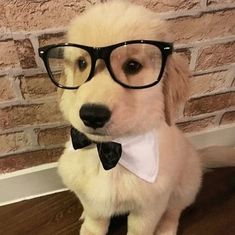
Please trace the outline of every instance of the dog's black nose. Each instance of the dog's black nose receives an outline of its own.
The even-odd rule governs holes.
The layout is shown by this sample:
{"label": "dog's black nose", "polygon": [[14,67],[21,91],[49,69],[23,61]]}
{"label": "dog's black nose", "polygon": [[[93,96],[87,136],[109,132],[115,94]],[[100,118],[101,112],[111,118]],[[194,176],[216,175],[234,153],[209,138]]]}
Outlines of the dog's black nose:
{"label": "dog's black nose", "polygon": [[111,116],[111,112],[106,106],[97,104],[84,104],[80,109],[79,115],[83,122],[86,126],[91,127],[95,129],[98,128],[102,128],[105,124],[109,120]]}

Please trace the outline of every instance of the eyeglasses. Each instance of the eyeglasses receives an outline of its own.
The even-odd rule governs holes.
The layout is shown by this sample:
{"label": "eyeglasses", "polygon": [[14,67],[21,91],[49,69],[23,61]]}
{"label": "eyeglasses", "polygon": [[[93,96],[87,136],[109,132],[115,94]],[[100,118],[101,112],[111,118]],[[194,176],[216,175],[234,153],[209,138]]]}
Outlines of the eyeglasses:
{"label": "eyeglasses", "polygon": [[113,80],[126,88],[138,89],[147,88],[156,85],[160,80],[163,74],[167,58],[173,52],[173,44],[165,42],[145,40],[132,40],[105,47],[92,47],[70,43],[67,43],[51,45],[39,48],[39,56],[43,59],[45,66],[50,78],[55,85],[61,88],[68,89],[76,89],[86,82],[92,79],[95,74],[97,65],[97,60],[103,60]]}

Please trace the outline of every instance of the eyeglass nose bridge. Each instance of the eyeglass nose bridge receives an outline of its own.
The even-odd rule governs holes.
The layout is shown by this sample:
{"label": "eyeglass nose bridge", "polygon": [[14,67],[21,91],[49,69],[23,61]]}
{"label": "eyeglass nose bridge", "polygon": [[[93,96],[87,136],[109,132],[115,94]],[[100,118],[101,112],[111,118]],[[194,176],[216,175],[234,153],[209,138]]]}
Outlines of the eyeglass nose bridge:
{"label": "eyeglass nose bridge", "polygon": [[93,64],[91,73],[87,81],[91,80],[94,77],[96,68],[97,66],[96,64],[99,59],[103,60],[105,65],[108,70],[109,70],[109,66],[108,62],[109,60],[108,58],[110,54],[110,52],[107,48],[97,47],[95,48],[93,48],[93,59],[92,64]]}
{"label": "eyeglass nose bridge", "polygon": [[94,62],[95,62],[99,59],[101,59],[105,61],[106,62],[110,53],[110,50],[109,52],[108,48],[101,47],[97,47],[95,48],[94,49],[94,59],[95,57]]}

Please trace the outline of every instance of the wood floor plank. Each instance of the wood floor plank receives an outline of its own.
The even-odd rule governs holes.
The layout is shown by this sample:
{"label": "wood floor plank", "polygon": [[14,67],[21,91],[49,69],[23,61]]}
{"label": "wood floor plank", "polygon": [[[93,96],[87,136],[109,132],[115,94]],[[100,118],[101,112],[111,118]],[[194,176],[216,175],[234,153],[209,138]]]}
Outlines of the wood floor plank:
{"label": "wood floor plank", "polygon": [[180,224],[179,235],[235,235],[235,168],[221,168],[206,174],[203,181],[203,186],[198,196],[196,201],[190,208],[186,209],[181,217]]}
{"label": "wood floor plank", "polygon": [[[6,206],[0,207],[0,234],[7,235],[78,235],[81,224],[79,218],[82,212],[82,208],[78,200],[73,193],[69,192],[60,193],[17,203]],[[181,217],[178,235],[235,235],[235,168],[224,168],[209,172],[205,176],[203,182],[203,186],[199,194],[195,203],[184,211]],[[126,235],[127,230],[126,225],[127,221],[127,217],[113,218],[108,235]]]}

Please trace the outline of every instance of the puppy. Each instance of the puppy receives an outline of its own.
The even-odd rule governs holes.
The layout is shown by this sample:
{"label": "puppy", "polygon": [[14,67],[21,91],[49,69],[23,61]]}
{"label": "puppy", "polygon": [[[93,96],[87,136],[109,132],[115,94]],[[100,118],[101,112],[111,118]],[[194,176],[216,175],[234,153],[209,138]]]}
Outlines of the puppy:
{"label": "puppy", "polygon": [[[189,82],[189,73],[185,64],[170,51],[165,62],[164,70],[157,83],[148,87],[160,73],[161,68],[155,61],[163,61],[161,53],[154,56],[151,49],[156,48],[150,42],[169,42],[171,37],[164,21],[160,20],[157,15],[141,6],[133,5],[127,2],[117,1],[97,5],[88,10],[73,21],[68,28],[67,39],[71,45],[84,45],[90,48],[78,48],[77,53],[68,46],[63,54],[68,58],[65,63],[65,72],[61,79],[68,87],[74,85],[77,89],[64,89],[61,94],[60,107],[65,117],[77,131],[81,132],[88,140],[94,143],[105,143],[115,140],[132,139],[138,136],[142,142],[142,137],[151,132],[150,139],[155,141],[153,152],[157,161],[151,158],[154,163],[154,177],[149,180],[136,174],[123,164],[118,163],[111,170],[105,170],[99,158],[95,144],[76,150],[72,147],[71,140],[66,144],[66,148],[59,161],[58,171],[65,185],[77,195],[84,208],[84,222],[80,230],[80,235],[103,235],[107,233],[111,216],[128,213],[128,235],[176,235],[179,217],[182,211],[194,201],[201,184],[203,166],[207,158],[201,161],[199,155],[174,124],[174,112],[177,108],[187,97]],[[135,162],[135,154],[139,156],[147,163],[151,154],[149,150],[140,146],[140,152],[135,152],[131,159]],[[134,41],[138,41],[138,49],[120,43]],[[139,60],[144,62],[140,65],[136,63],[136,55]],[[83,78],[81,74],[85,72],[88,68],[89,72]],[[128,58],[128,68],[124,61],[123,57]],[[144,51],[139,58],[138,50]],[[165,50],[170,50],[167,46],[163,43]],[[95,65],[93,60],[89,57],[96,57]],[[117,49],[109,45],[119,45]],[[74,68],[74,64],[79,67],[78,71]],[[147,40],[147,44],[142,42],[138,40]],[[79,51],[83,51],[80,56],[78,60]],[[148,42],[152,47],[147,48]],[[92,48],[91,52],[86,52]]]}

